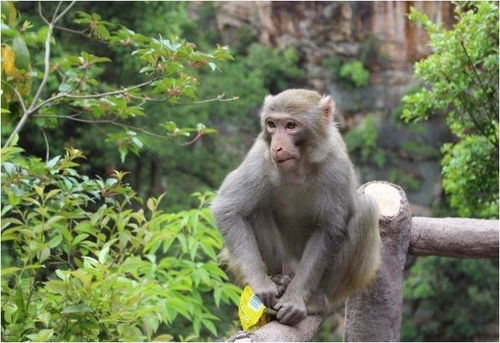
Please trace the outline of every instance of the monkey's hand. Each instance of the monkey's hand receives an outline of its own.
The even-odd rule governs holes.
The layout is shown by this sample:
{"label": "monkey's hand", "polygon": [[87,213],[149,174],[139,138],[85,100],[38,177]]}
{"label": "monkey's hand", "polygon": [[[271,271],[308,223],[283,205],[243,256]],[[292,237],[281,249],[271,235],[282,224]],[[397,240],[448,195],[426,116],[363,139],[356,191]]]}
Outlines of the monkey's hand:
{"label": "monkey's hand", "polygon": [[281,299],[280,297],[278,303],[273,307],[277,312],[276,316],[279,322],[283,324],[292,325],[292,326],[300,322],[307,315],[305,302],[301,296],[292,296],[292,294],[288,295],[286,292]]}
{"label": "monkey's hand", "polygon": [[286,290],[286,289],[291,281],[291,277],[287,274],[279,274],[272,277],[272,281],[278,286],[278,294],[277,296],[278,298],[282,296]]}
{"label": "monkey's hand", "polygon": [[278,293],[278,286],[272,281],[268,278],[252,285],[251,285],[254,292],[261,300],[266,307],[271,308],[276,304]]}

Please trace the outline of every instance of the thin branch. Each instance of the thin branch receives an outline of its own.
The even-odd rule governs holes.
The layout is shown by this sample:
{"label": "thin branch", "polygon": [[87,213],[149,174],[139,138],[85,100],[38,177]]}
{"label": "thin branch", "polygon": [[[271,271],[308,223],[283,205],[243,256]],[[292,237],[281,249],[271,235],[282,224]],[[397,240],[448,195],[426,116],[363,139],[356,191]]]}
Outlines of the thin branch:
{"label": "thin branch", "polygon": [[[491,140],[485,128],[479,123],[475,117],[471,112],[468,105],[466,103],[462,98],[461,96],[457,96],[458,99],[461,103],[466,113],[469,117],[478,131],[492,144],[494,145],[497,150],[498,150],[498,143],[496,139],[495,140]],[[452,83],[451,79],[443,72],[441,72],[445,78],[449,83]]]}
{"label": "thin branch", "polygon": [[72,1],[52,22],[53,25],[57,23],[76,3],[76,1]]}
{"label": "thin branch", "polygon": [[116,121],[117,118],[106,120],[91,120],[78,118],[74,116],[52,115],[34,115],[34,117],[45,118],[55,118],[66,119],[84,123],[95,124],[108,124],[142,132],[148,135],[159,138],[168,139],[172,139],[172,137],[158,134],[139,127],[134,126],[127,124],[121,123]]}
{"label": "thin branch", "polygon": [[29,108],[30,111],[34,106],[40,97],[41,94],[47,82],[50,72],[50,54],[51,50],[50,43],[52,36],[52,23],[49,23],[48,28],[48,30],[45,42],[45,47],[44,68],[44,72],[42,80],[39,86],[31,104]]}
{"label": "thin branch", "polygon": [[54,19],[55,19],[58,13],[59,9],[62,4],[62,0],[61,2],[60,0],[54,12],[52,17],[51,22],[54,23]]}
{"label": "thin branch", "polygon": [[191,140],[187,142],[183,143],[183,145],[187,145],[185,146],[191,145],[200,139],[204,134],[201,130],[200,132],[198,132],[196,136]]}
{"label": "thin branch", "polygon": [[15,128],[5,143],[4,147],[9,147],[14,138],[24,126],[32,112],[34,105],[38,100],[40,96],[42,91],[46,84],[49,76],[50,68],[50,42],[52,35],[52,23],[49,23],[49,27],[46,38],[45,45],[45,49],[44,66],[45,64],[44,74],[41,82],[29,108],[24,112],[20,120],[17,124]]}
{"label": "thin branch", "polygon": [[45,130],[42,128],[40,128],[42,132],[44,139],[46,147],[46,162],[50,161],[49,160],[50,154],[50,149],[48,139]]}
{"label": "thin branch", "polygon": [[50,22],[48,20],[43,14],[41,3],[41,1],[38,1],[38,8],[39,14],[44,21],[47,25],[50,25]]}
{"label": "thin branch", "polygon": [[79,122],[95,124],[114,124],[117,118],[110,119],[104,120],[90,120],[78,118],[75,114],[75,116],[54,115],[36,115],[36,114],[32,116],[34,117],[41,118],[54,118],[67,119]]}
{"label": "thin branch", "polygon": [[27,109],[22,97],[16,88],[13,86],[8,82],[4,80],[1,80],[1,81],[13,90],[19,101],[23,110],[23,113],[27,111]]}
{"label": "thin branch", "polygon": [[186,105],[199,104],[213,102],[223,102],[234,101],[239,99],[239,96],[235,96],[231,98],[224,98],[225,94],[224,93],[219,95],[216,98],[200,100],[186,103],[177,103],[174,105]]}
{"label": "thin branch", "polygon": [[460,44],[463,51],[467,59],[468,63],[474,74],[479,83],[480,88],[485,92],[486,96],[487,96],[493,101],[488,101],[488,105],[494,116],[498,115],[498,109],[495,108],[493,104],[497,104],[497,100],[494,95],[489,93],[488,91],[488,87],[484,84],[477,71],[472,60],[469,55],[463,41],[460,40]]}
{"label": "thin branch", "polygon": [[[224,98],[224,93],[223,93],[214,98],[201,100],[192,102],[187,102],[175,103],[171,105],[190,105],[206,103],[213,102],[224,102],[238,100],[240,96],[236,96],[231,98]],[[166,102],[169,100],[165,99],[161,99],[148,97],[142,97],[126,93],[125,95],[131,98],[141,100],[147,101],[162,102]]]}
{"label": "thin branch", "polygon": [[102,93],[87,95],[74,95],[65,93],[59,94],[44,101],[30,111],[33,113],[37,111],[42,107],[46,105],[62,98],[88,99],[93,98],[99,98],[114,95],[122,94],[134,89],[144,87],[161,78],[162,77],[158,76],[157,77],[137,85],[126,88],[119,90]]}
{"label": "thin branch", "polygon": [[54,24],[54,29],[58,29],[59,30],[68,32],[76,34],[83,35],[83,36],[91,39],[91,37],[90,36],[86,34],[87,30],[88,29],[80,30],[76,30],[69,28],[59,26],[55,25]]}

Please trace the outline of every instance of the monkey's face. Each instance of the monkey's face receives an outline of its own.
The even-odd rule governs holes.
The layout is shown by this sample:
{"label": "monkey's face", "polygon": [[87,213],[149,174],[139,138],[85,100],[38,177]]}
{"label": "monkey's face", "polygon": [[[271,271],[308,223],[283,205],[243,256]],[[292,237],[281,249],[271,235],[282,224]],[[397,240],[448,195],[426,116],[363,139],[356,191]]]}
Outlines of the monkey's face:
{"label": "monkey's face", "polygon": [[303,141],[304,133],[304,124],[295,117],[285,114],[280,114],[274,113],[265,118],[265,128],[269,144],[271,157],[277,167],[284,170],[290,170],[298,167],[300,161],[301,155],[300,147]]}

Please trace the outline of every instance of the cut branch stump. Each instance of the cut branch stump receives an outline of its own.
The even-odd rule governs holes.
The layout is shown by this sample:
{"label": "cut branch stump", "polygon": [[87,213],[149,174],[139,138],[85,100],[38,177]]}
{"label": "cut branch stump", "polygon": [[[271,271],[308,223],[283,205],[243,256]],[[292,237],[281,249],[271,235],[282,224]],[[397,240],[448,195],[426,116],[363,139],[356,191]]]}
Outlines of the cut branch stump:
{"label": "cut branch stump", "polygon": [[344,341],[399,341],[402,307],[402,278],[410,239],[411,217],[409,204],[405,193],[401,187],[387,182],[371,182],[362,186],[360,191],[370,195],[376,200],[380,209],[380,215],[379,222],[382,241],[382,261],[380,269],[375,279],[367,289],[358,292],[346,301],[346,317]]}

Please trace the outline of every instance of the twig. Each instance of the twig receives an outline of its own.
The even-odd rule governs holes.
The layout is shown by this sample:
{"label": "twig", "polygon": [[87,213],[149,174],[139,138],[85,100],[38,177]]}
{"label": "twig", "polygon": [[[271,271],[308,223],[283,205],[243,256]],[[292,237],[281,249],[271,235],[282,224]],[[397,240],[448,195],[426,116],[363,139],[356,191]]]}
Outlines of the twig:
{"label": "twig", "polygon": [[172,139],[172,137],[158,134],[139,127],[134,126],[127,124],[121,123],[116,121],[117,118],[106,120],[91,120],[78,118],[74,116],[52,115],[34,115],[34,117],[45,118],[55,118],[66,119],[84,123],[95,124],[109,124],[133,130],[136,130],[144,133],[154,137],[166,139]]}
{"label": "twig", "polygon": [[187,142],[183,143],[183,145],[190,145],[194,143],[198,140],[204,135],[203,131],[199,131],[201,132],[198,132],[196,136],[191,140]]}
{"label": "twig", "polygon": [[[50,42],[52,35],[52,23],[48,23],[48,30],[45,42],[44,72],[43,78],[31,103],[29,107],[23,114],[20,120],[17,124],[15,128],[5,143],[4,147],[9,147],[14,138],[23,127],[28,119],[31,113],[35,103],[37,102],[40,96],[42,91],[46,84],[49,76],[50,68]],[[41,6],[39,8],[41,11]]]}
{"label": "twig", "polygon": [[42,128],[40,128],[42,132],[45,141],[46,149],[46,162],[50,161],[49,160],[50,154],[50,149],[48,139],[45,130]]}
{"label": "twig", "polygon": [[59,9],[62,4],[62,1],[59,1],[55,10],[52,17],[51,22],[54,23],[54,20],[58,13]]}
{"label": "twig", "polygon": [[174,105],[186,105],[199,104],[213,102],[218,101],[216,102],[221,102],[234,101],[239,99],[239,96],[235,96],[231,98],[224,98],[225,93],[224,95],[224,93],[219,95],[216,98],[200,100],[186,103],[177,103]]}
{"label": "twig", "polygon": [[55,25],[54,24],[54,28],[59,30],[68,32],[76,34],[83,35],[84,37],[91,38],[90,36],[86,34],[87,29],[81,30],[76,30],[69,28],[59,26]]}
{"label": "twig", "polygon": [[87,95],[74,95],[65,93],[59,94],[44,101],[30,111],[33,113],[37,111],[42,107],[46,105],[62,98],[88,99],[93,98],[99,98],[114,95],[122,94],[134,89],[144,87],[161,78],[162,77],[158,76],[157,77],[137,85],[126,88],[119,90],[102,93]]}
{"label": "twig", "polygon": [[76,4],[76,1],[72,1],[52,22],[53,25],[57,23],[71,8],[72,7]]}
{"label": "twig", "polygon": [[38,8],[39,14],[44,21],[47,25],[50,25],[50,23],[47,19],[43,14],[41,3],[41,1],[38,1]]}
{"label": "twig", "polygon": [[21,95],[20,94],[17,89],[8,82],[4,80],[1,80],[1,81],[13,90],[19,101],[23,110],[23,112],[26,112],[27,110],[24,102]]}
{"label": "twig", "polygon": [[[231,98],[224,98],[224,94],[221,94],[214,98],[199,100],[200,101],[187,102],[175,103],[171,105],[190,105],[206,103],[213,102],[224,102],[238,100],[240,96],[236,96]],[[169,100],[165,99],[161,99],[148,97],[142,97],[126,93],[125,95],[131,98],[141,100],[159,102],[166,102]]]}
{"label": "twig", "polygon": [[[498,143],[496,139],[495,140],[491,140],[486,130],[477,120],[470,110],[469,107],[462,97],[463,96],[457,96],[458,99],[461,103],[466,113],[469,117],[478,131],[492,144],[494,145],[497,150],[498,150]],[[445,78],[449,83],[452,83],[451,79],[442,71],[441,72]]]}

